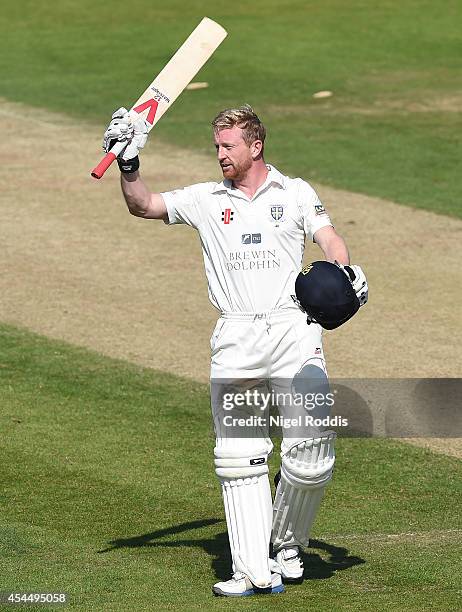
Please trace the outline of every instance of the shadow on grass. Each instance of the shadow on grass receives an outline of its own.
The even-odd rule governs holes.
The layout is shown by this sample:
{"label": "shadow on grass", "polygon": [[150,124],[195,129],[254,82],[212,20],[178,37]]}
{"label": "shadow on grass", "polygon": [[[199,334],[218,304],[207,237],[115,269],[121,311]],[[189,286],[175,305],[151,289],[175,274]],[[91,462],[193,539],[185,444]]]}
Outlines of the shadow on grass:
{"label": "shadow on grass", "polygon": [[[220,580],[229,578],[231,573],[231,559],[227,532],[224,531],[207,538],[181,538],[163,539],[186,532],[222,523],[223,519],[212,518],[203,520],[192,521],[129,538],[122,538],[110,541],[108,547],[97,552],[101,554],[110,552],[122,548],[151,547],[156,548],[201,547],[212,559],[211,564],[216,576]],[[310,549],[302,554],[304,565],[304,579],[309,580],[330,578],[338,571],[342,571],[356,565],[364,564],[366,561],[360,557],[350,555],[348,549],[318,540],[312,539],[310,543]],[[312,548],[323,551],[329,555],[329,559],[324,561],[318,553],[311,552]]]}
{"label": "shadow on grass", "polygon": [[192,521],[171,527],[158,530],[145,534],[128,538],[122,538],[110,541],[110,546],[96,552],[100,553],[104,553],[112,551],[119,548],[154,547],[200,546],[209,540],[190,539],[184,540],[180,540],[176,539],[172,541],[166,540],[156,541],[162,538],[192,530],[210,526],[222,522],[223,519],[212,518],[203,520]]}
{"label": "shadow on grass", "polygon": [[[323,579],[332,577],[337,571],[341,571],[357,565],[366,564],[366,560],[360,557],[350,555],[348,549],[344,547],[340,547],[315,539],[310,539],[310,546],[308,550],[302,553],[302,558],[304,566],[304,580]],[[329,554],[328,560],[322,559],[320,555],[312,551],[312,549],[317,549]]]}
{"label": "shadow on grass", "polygon": [[220,579],[229,577],[231,565],[231,560],[227,532],[222,532],[207,538],[177,538],[163,539],[186,532],[199,529],[224,522],[224,519],[212,518],[210,519],[192,521],[173,526],[130,538],[122,538],[110,541],[107,548],[97,551],[100,554],[110,552],[122,548],[152,547],[157,548],[200,547],[207,552],[208,555],[213,558],[212,567],[217,575]]}

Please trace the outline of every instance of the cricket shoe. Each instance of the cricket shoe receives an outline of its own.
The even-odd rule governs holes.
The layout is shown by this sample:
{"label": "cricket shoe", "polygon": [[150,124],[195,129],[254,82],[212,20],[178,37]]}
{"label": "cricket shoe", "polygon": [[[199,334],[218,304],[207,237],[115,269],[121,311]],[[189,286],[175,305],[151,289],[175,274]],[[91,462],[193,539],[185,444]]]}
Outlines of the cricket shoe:
{"label": "cricket shoe", "polygon": [[301,582],[303,579],[303,563],[300,557],[298,546],[288,548],[284,548],[278,551],[272,561],[271,566],[271,571],[279,573],[281,575],[283,582]]}
{"label": "cricket shoe", "polygon": [[273,594],[285,592],[280,573],[271,573],[271,586],[264,588],[256,587],[249,579],[246,575],[241,572],[236,572],[230,580],[216,583],[212,588],[213,595],[220,596],[237,597],[264,594]]}

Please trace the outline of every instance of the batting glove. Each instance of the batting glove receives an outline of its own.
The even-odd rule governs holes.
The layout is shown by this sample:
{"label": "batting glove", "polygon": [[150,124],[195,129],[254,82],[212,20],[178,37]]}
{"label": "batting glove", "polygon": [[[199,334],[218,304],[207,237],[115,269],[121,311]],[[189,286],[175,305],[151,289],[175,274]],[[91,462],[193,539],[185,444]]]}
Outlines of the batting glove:
{"label": "batting glove", "polygon": [[355,265],[349,266],[350,265],[343,266],[336,261],[335,263],[342,269],[349,279],[356,294],[359,301],[361,307],[368,301],[368,286],[366,278],[364,273],[359,265]]}
{"label": "batting glove", "polygon": [[[113,113],[111,122],[105,132],[102,145],[105,152],[108,152],[117,141],[127,144],[118,158],[119,166],[122,171],[126,171],[132,160],[136,160],[134,165],[139,166],[138,158],[138,153],[146,144],[148,133],[148,125],[144,118],[140,117],[133,121],[126,108],[122,107]],[[126,164],[120,164],[123,162],[129,162]]]}

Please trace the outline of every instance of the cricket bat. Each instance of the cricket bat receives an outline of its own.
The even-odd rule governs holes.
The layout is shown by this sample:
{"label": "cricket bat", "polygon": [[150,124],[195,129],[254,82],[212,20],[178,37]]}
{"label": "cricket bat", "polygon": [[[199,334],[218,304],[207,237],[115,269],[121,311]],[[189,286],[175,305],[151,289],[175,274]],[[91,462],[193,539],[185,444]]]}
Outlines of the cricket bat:
{"label": "cricket bat", "polygon": [[[143,113],[148,125],[148,130],[150,131],[212,55],[227,35],[226,31],[222,26],[205,16],[199,24],[135,103],[129,112],[133,120]],[[92,171],[91,176],[97,179],[101,178],[112,163],[123,150],[127,142],[116,142],[112,148]]]}

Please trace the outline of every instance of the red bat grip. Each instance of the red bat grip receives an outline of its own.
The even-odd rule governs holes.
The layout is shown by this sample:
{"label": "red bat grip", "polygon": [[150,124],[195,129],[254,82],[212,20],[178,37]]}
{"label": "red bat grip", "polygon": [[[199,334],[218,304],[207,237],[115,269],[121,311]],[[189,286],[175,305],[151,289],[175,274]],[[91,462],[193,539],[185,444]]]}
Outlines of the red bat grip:
{"label": "red bat grip", "polygon": [[99,179],[103,176],[106,171],[116,158],[115,154],[109,151],[101,161],[91,172],[91,176],[97,179]]}
{"label": "red bat grip", "polygon": [[112,148],[95,168],[91,171],[91,176],[97,179],[100,179],[119,154],[121,153],[127,144],[126,142],[116,142]]}

